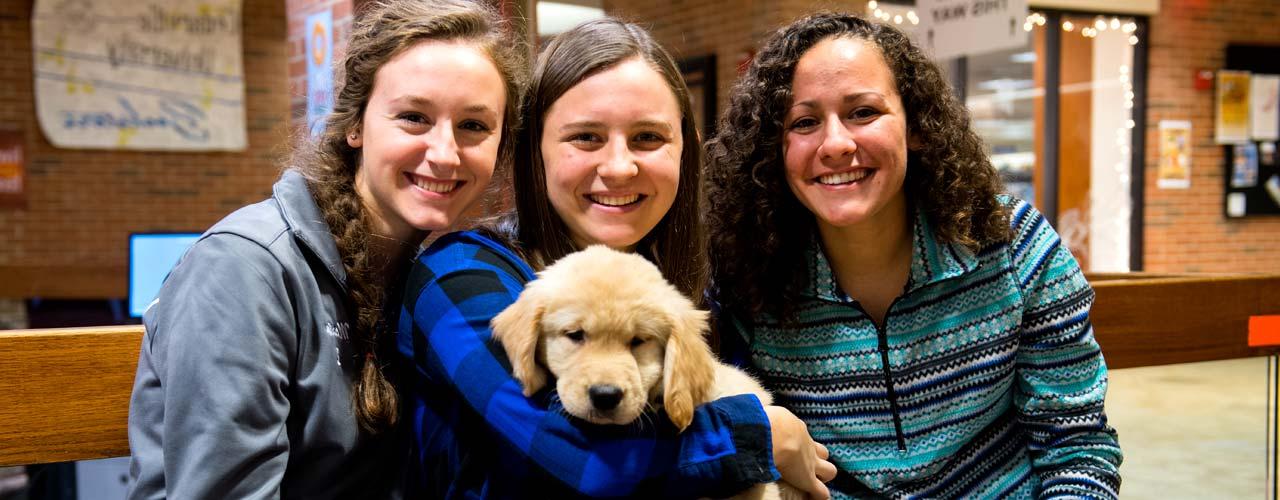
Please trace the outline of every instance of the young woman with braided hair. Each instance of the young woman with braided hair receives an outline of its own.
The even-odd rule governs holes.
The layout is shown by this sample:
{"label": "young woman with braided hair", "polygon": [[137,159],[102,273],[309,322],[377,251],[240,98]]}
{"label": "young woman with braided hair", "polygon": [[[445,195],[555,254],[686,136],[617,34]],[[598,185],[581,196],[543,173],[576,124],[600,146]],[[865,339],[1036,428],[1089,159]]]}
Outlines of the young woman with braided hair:
{"label": "young woman with braided hair", "polygon": [[390,0],[370,6],[355,22],[342,64],[341,86],[322,135],[296,149],[270,199],[238,210],[210,228],[180,260],[144,317],[145,333],[130,409],[132,498],[358,498],[398,497],[409,441],[398,429],[400,403],[388,369],[395,334],[384,319],[391,305],[398,305],[402,276],[427,233],[448,227],[484,193],[496,168],[509,166],[525,67],[522,48],[492,8],[463,0]]}

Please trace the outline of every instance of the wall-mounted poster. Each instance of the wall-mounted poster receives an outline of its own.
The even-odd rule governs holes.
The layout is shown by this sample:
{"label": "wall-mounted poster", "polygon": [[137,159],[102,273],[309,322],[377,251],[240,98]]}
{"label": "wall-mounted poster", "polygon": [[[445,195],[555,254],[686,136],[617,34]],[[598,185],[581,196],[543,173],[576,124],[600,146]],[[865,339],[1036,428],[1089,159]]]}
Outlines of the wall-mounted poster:
{"label": "wall-mounted poster", "polygon": [[1280,75],[1251,75],[1250,106],[1251,138],[1256,141],[1274,141],[1280,138]]}
{"label": "wall-mounted poster", "polygon": [[32,21],[36,108],[40,128],[53,145],[65,148],[207,151],[212,150],[244,150],[246,143],[240,0],[36,0]]}
{"label": "wall-mounted poster", "polygon": [[1232,144],[1239,143],[1249,140],[1249,109],[1250,73],[1246,71],[1219,70],[1217,81],[1216,106],[1215,139],[1218,144]]}
{"label": "wall-mounted poster", "polygon": [[1252,142],[1232,146],[1234,150],[1230,183],[1231,187],[1235,188],[1254,187],[1258,181],[1258,172],[1259,166],[1257,145]]}
{"label": "wall-mounted poster", "polygon": [[25,200],[23,134],[17,131],[0,131],[0,207],[11,208],[25,208]]}
{"label": "wall-mounted poster", "polygon": [[1160,120],[1159,125],[1159,158],[1157,172],[1157,187],[1164,189],[1186,189],[1190,187],[1191,152],[1191,121]]}
{"label": "wall-mounted poster", "polygon": [[307,107],[306,122],[312,136],[317,136],[324,130],[325,120],[334,105],[332,56],[333,46],[332,13],[327,9],[307,17],[308,34],[305,45],[305,51],[307,63]]}

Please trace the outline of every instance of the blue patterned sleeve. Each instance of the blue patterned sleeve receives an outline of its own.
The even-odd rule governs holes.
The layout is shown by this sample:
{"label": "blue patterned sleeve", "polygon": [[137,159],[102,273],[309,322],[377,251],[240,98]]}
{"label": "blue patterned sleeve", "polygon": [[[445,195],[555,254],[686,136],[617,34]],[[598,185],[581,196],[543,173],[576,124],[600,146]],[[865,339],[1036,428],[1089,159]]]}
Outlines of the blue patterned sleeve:
{"label": "blue patterned sleeve", "polygon": [[1015,398],[1021,424],[1028,431],[1033,466],[1041,478],[1041,498],[1117,498],[1120,484],[1119,466],[1123,458],[1114,429],[1107,425],[1104,402],[1107,385],[1107,371],[1101,351],[1094,337],[1088,313],[1095,296],[1078,264],[1040,213],[1025,202],[1018,201],[1010,208],[1014,231],[1010,249],[1023,295],[1024,313],[1018,360],[1018,388]]}
{"label": "blue patterned sleeve", "polygon": [[586,425],[567,417],[552,395],[542,394],[527,399],[510,373],[510,366],[500,345],[492,342],[489,321],[517,298],[531,274],[526,266],[505,249],[473,233],[443,238],[419,258],[409,279],[399,325],[399,351],[410,364],[409,398],[420,487],[451,496],[458,493],[490,498],[525,496],[531,491],[593,497],[655,496],[672,497],[724,496],[760,482],[779,478],[772,462],[768,420],[755,396],[741,396],[714,401],[698,409],[691,427],[679,434],[665,418],[653,419],[656,424],[617,429]]}

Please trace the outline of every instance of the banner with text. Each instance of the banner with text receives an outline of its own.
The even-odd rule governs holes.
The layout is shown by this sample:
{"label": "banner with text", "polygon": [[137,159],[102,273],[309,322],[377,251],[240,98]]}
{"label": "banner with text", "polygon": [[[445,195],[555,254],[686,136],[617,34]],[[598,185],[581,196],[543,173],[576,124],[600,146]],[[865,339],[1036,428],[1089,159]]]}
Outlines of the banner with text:
{"label": "banner with text", "polygon": [[307,17],[308,34],[305,45],[307,64],[307,124],[312,137],[317,136],[324,130],[325,120],[332,109],[334,100],[332,56],[333,46],[332,14],[330,10],[326,10]]}
{"label": "banner with text", "polygon": [[37,117],[42,130],[52,144],[66,148],[213,151],[245,150],[246,140],[241,30],[241,4],[239,0],[37,0],[33,17],[33,36]]}
{"label": "banner with text", "polygon": [[918,41],[935,60],[942,60],[960,56],[966,56],[1027,46],[1028,33],[1022,28],[1028,14],[1027,0],[917,0],[916,9],[920,18],[920,24],[916,29]]}

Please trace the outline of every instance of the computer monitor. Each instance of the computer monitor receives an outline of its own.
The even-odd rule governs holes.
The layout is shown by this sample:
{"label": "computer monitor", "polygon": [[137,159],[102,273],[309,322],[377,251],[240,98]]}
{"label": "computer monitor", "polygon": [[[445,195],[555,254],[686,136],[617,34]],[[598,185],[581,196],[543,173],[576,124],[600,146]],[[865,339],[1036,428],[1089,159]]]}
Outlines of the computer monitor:
{"label": "computer monitor", "polygon": [[132,233],[129,239],[129,268],[128,307],[130,316],[137,318],[141,317],[157,295],[163,282],[170,271],[190,246],[200,237],[201,233]]}

